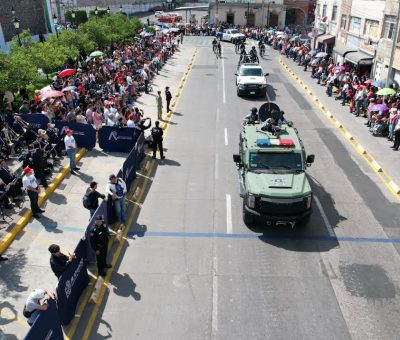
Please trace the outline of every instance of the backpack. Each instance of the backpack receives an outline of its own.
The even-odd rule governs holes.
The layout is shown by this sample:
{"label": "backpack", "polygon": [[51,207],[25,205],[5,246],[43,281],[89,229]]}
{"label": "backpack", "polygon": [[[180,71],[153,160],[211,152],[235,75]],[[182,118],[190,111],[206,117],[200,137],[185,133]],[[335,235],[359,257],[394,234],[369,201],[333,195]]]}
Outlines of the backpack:
{"label": "backpack", "polygon": [[115,185],[116,194],[118,197],[122,197],[124,194],[122,186],[119,183],[119,178],[117,182]]}
{"label": "backpack", "polygon": [[82,201],[84,208],[89,209],[91,208],[91,202],[89,197],[89,193],[85,193],[84,197],[83,195]]}
{"label": "backpack", "polygon": [[36,310],[30,311],[29,312],[26,308],[26,305],[24,305],[23,312],[24,317],[29,318],[30,318],[35,311]]}

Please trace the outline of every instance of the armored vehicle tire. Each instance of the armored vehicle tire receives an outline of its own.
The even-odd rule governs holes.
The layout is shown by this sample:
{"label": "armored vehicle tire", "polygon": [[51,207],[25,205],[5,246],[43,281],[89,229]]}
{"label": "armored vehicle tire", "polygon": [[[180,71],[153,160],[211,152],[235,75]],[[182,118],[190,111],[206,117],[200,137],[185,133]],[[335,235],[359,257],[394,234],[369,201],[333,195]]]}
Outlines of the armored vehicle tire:
{"label": "armored vehicle tire", "polygon": [[267,93],[266,89],[265,91],[262,91],[260,95],[261,98],[265,98]]}
{"label": "armored vehicle tire", "polygon": [[243,203],[242,213],[243,221],[245,225],[249,226],[253,225],[255,220],[254,217],[245,210],[245,204]]}
{"label": "armored vehicle tire", "polygon": [[237,88],[237,96],[240,97],[241,97],[241,93],[238,87]]}

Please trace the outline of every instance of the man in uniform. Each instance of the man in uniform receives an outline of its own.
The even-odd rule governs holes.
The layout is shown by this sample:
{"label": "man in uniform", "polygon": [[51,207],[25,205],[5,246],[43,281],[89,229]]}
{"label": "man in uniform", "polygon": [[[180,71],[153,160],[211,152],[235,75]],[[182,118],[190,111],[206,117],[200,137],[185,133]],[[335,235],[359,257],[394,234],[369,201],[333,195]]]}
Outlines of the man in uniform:
{"label": "man in uniform", "polygon": [[69,254],[68,256],[62,253],[61,253],[59,245],[53,244],[51,244],[48,249],[51,254],[50,263],[51,268],[54,273],[59,280],[60,277],[67,267],[67,265],[75,259],[76,259],[75,254]]}
{"label": "man in uniform", "polygon": [[30,200],[32,213],[34,218],[40,218],[39,213],[44,213],[45,211],[39,208],[38,201],[39,194],[40,192],[40,188],[35,177],[33,173],[33,169],[28,167],[27,167],[23,169],[24,175],[22,180],[24,189],[27,191]]}
{"label": "man in uniform", "polygon": [[167,113],[171,112],[170,111],[170,103],[172,99],[172,95],[170,91],[169,92],[169,87],[167,86],[165,90],[166,101],[167,105]]}
{"label": "man in uniform", "polygon": [[98,275],[104,277],[106,274],[105,269],[113,267],[109,264],[107,264],[107,259],[108,243],[110,235],[108,228],[104,223],[102,215],[95,216],[95,225],[90,234],[90,242],[92,247],[96,254],[97,259]]}
{"label": "man in uniform", "polygon": [[158,95],[156,98],[157,109],[158,119],[159,120],[163,119],[162,118],[162,109],[163,107],[162,102],[161,91],[157,91]]}
{"label": "man in uniform", "polygon": [[163,132],[162,128],[159,127],[159,121],[157,121],[156,120],[155,125],[156,126],[151,129],[151,133],[153,140],[153,156],[154,160],[156,158],[156,154],[157,148],[158,147],[160,154],[161,159],[164,159],[165,157],[163,154],[163,143],[162,145],[163,139]]}
{"label": "man in uniform", "polygon": [[44,152],[39,146],[35,148],[32,154],[32,162],[34,171],[37,178],[40,182],[43,187],[47,189],[48,185],[47,180],[45,174],[46,161],[44,157]]}
{"label": "man in uniform", "polygon": [[246,116],[243,120],[243,124],[246,125],[251,124],[255,124],[259,122],[259,117],[257,112],[258,112],[257,108],[253,107],[251,110],[251,114],[246,115]]}

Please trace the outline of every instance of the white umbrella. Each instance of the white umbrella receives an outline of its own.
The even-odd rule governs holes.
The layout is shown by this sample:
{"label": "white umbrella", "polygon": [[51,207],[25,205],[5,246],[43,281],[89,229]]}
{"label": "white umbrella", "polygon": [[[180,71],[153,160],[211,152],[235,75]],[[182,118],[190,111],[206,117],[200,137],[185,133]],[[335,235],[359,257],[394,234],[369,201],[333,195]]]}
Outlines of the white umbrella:
{"label": "white umbrella", "polygon": [[41,95],[42,95],[46,92],[52,90],[53,90],[51,86],[49,85],[45,87],[40,90]]}

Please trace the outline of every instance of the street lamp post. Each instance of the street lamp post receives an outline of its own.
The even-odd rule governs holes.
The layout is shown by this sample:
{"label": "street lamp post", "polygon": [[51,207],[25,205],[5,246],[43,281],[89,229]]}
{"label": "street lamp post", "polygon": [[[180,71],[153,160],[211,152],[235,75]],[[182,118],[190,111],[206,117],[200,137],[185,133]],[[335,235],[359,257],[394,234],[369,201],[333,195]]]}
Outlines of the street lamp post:
{"label": "street lamp post", "polygon": [[15,29],[16,29],[18,40],[19,46],[22,46],[22,43],[21,42],[19,33],[20,23],[19,19],[15,16],[14,15],[13,24]]}
{"label": "street lamp post", "polygon": [[94,13],[97,19],[97,17],[99,12],[98,11],[97,5],[94,12]]}
{"label": "street lamp post", "polygon": [[72,9],[71,14],[72,21],[72,25],[75,26],[75,30],[76,28],[75,19],[76,15],[75,11],[76,10]]}
{"label": "street lamp post", "polygon": [[249,24],[249,13],[250,7],[250,3],[248,0],[247,5],[247,9],[246,22],[247,27]]}
{"label": "street lamp post", "polygon": [[123,9],[122,5],[120,5],[119,10],[120,13],[122,13]]}
{"label": "street lamp post", "polygon": [[107,10],[107,14],[110,14],[110,7],[108,5]]}
{"label": "street lamp post", "polygon": [[57,17],[54,13],[53,18],[53,19],[56,35],[57,39],[59,35],[58,34],[58,27],[57,29],[58,19]]}

